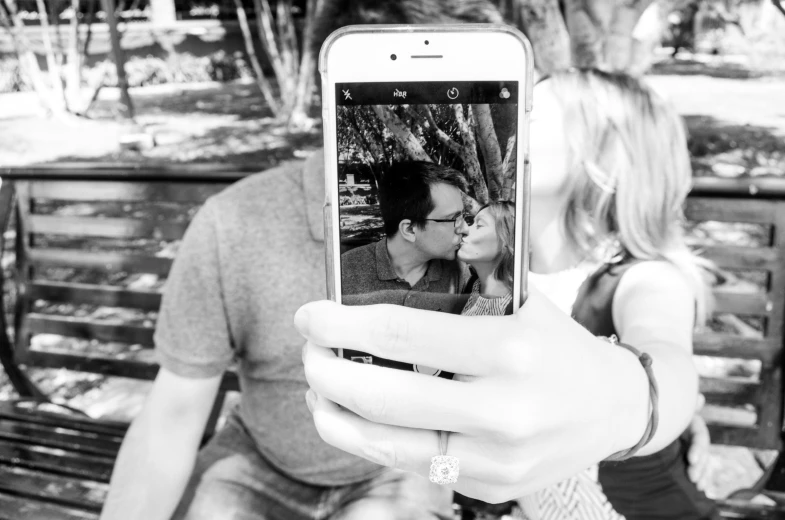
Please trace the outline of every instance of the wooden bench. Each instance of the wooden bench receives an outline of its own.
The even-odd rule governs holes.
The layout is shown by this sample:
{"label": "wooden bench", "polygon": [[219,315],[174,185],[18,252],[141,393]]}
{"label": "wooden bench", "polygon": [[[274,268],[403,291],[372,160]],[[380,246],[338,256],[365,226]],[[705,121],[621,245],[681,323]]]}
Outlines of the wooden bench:
{"label": "wooden bench", "polygon": [[[232,165],[131,166],[70,164],[25,168],[7,168],[0,171],[0,220],[4,230],[15,221],[13,279],[5,281],[4,313],[13,323],[13,335],[0,334],[0,359],[21,400],[0,403],[0,518],[96,518],[102,505],[117,452],[128,424],[115,421],[99,421],[45,404],[49,399],[24,368],[53,368],[146,380],[154,379],[158,368],[152,359],[153,327],[160,300],[160,289],[172,263],[173,251],[197,208],[210,196],[256,169]],[[234,373],[226,374],[210,420],[207,436],[215,424],[226,391],[239,389]]]}
{"label": "wooden bench", "polygon": [[[0,223],[13,231],[14,277],[4,280],[4,312],[14,326],[0,323],[11,335],[0,334],[0,359],[21,400],[0,403],[0,518],[96,519],[103,501],[114,461],[127,424],[90,418],[64,409],[53,411],[32,369],[53,368],[150,380],[158,370],[150,354],[155,313],[160,302],[160,288],[168,272],[176,244],[197,208],[206,198],[255,169],[230,165],[151,166],[62,164],[51,166],[0,169]],[[783,410],[782,362],[785,303],[785,181],[774,179],[747,181],[698,179],[686,210],[691,219],[710,222],[699,225],[695,234],[703,237],[705,254],[722,268],[725,283],[717,287],[717,330],[696,335],[695,353],[715,359],[728,358],[737,374],[729,377],[711,376],[702,378],[701,387],[707,398],[706,413],[715,443],[779,450],[782,446]],[[729,500],[721,503],[728,518],[785,518],[774,508],[752,506],[746,502]],[[755,489],[776,497],[783,488],[783,466],[778,459]],[[758,238],[742,245],[718,222],[730,222]],[[221,388],[223,392],[238,389],[235,375],[228,373]],[[220,395],[210,423],[214,425],[222,399]]]}

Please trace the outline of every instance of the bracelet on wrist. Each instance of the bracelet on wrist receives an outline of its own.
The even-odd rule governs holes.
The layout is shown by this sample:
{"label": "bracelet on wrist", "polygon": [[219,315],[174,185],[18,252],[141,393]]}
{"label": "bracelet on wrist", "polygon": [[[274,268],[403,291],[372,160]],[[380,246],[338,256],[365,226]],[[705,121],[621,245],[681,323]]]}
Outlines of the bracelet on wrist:
{"label": "bracelet on wrist", "polygon": [[659,420],[658,403],[658,386],[653,372],[652,365],[653,359],[646,353],[642,353],[637,349],[629,345],[619,342],[615,334],[609,337],[599,337],[617,346],[622,347],[632,352],[637,357],[645,371],[649,382],[650,412],[647,426],[641,438],[638,443],[630,448],[619,451],[611,455],[604,460],[608,461],[622,461],[631,458],[643,447],[651,441],[655,434],[657,429]]}

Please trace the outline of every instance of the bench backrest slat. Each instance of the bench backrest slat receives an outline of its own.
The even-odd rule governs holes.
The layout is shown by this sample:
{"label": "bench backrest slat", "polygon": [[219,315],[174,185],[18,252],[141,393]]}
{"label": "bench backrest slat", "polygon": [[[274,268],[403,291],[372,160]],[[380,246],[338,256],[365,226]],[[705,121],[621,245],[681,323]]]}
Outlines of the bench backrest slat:
{"label": "bench backrest slat", "polygon": [[43,249],[31,248],[28,253],[30,266],[35,267],[58,266],[66,266],[80,268],[91,268],[112,271],[130,271],[166,275],[170,270],[172,259],[152,256],[126,253],[106,252],[94,252],[60,248],[47,248]]}
{"label": "bench backrest slat", "polygon": [[87,304],[100,306],[137,308],[146,311],[158,311],[161,300],[161,294],[157,292],[127,290],[115,287],[97,286],[86,284],[55,282],[32,282],[29,288],[31,299],[36,300],[40,299],[55,302],[65,302],[77,304]]}
{"label": "bench backrest slat", "polygon": [[770,224],[775,221],[775,216],[778,204],[776,200],[744,199],[728,198],[696,197],[688,199],[685,209],[685,215],[689,220],[700,221],[739,222]]}
{"label": "bench backrest slat", "polygon": [[58,369],[63,368],[70,370],[145,380],[153,380],[158,372],[158,366],[154,363],[132,360],[93,356],[88,356],[81,354],[63,353],[55,351],[43,351],[35,349],[27,349],[19,354],[19,361],[29,366]]}
{"label": "bench backrest slat", "polygon": [[733,335],[707,332],[709,333],[695,333],[694,338],[694,354],[743,359],[758,359],[766,363],[772,363],[779,355],[781,348],[774,340],[742,337]]}
{"label": "bench backrest slat", "polygon": [[761,387],[759,383],[740,379],[735,380],[726,378],[720,378],[704,377],[702,380],[702,391],[709,401],[721,405],[734,405],[739,402],[749,403],[758,406],[762,404],[761,399]]}
{"label": "bench backrest slat", "polygon": [[158,222],[146,220],[121,218],[66,217],[54,215],[32,215],[29,221],[30,227],[28,231],[34,234],[49,234],[69,236],[117,238],[121,239],[152,238],[169,241],[181,239],[187,227],[187,222]]}
{"label": "bench backrest slat", "polygon": [[153,348],[153,328],[149,326],[119,325],[99,323],[90,320],[68,317],[46,315],[35,313],[31,313],[27,316],[29,332],[33,334],[55,334],[74,338],[93,339],[104,342],[123,342],[148,348]]}
{"label": "bench backrest slat", "polygon": [[714,302],[714,312],[723,313],[761,315],[769,312],[773,306],[771,299],[766,294],[754,293],[742,293],[720,289],[713,290]]}
{"label": "bench backrest slat", "polygon": [[[29,196],[33,199],[80,201],[121,201],[130,202],[135,201],[177,203],[204,202],[208,197],[217,193],[223,189],[229,184],[223,183],[212,185],[185,182],[179,183],[150,181],[144,182],[86,181],[30,181]],[[23,186],[29,181],[21,181],[18,185]]]}
{"label": "bench backrest slat", "polygon": [[[700,253],[732,277],[751,277],[760,282],[742,284],[738,287],[721,285],[714,290],[715,304],[714,314],[739,327],[737,331],[717,330],[696,333],[694,337],[695,354],[728,359],[733,362],[743,360],[760,362],[758,377],[701,377],[701,389],[709,404],[720,412],[710,422],[712,442],[778,450],[781,446],[780,431],[783,419],[782,366],[783,342],[783,316],[785,312],[785,241],[781,240],[785,232],[785,197],[768,192],[766,200],[755,198],[741,191],[734,193],[726,188],[724,193],[693,195],[686,201],[685,214],[690,220],[728,229],[727,238],[719,243],[711,240],[699,247]],[[740,241],[746,232],[753,236]]]}

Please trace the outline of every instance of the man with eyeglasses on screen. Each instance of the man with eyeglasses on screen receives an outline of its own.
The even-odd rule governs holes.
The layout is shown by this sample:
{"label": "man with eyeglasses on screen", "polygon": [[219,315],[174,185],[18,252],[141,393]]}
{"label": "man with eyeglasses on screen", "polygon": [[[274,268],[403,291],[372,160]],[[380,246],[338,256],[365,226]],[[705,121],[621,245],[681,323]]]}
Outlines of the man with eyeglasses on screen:
{"label": "man with eyeglasses on screen", "polygon": [[342,288],[343,302],[348,305],[363,305],[384,303],[459,314],[466,300],[466,295],[461,294],[469,275],[467,267],[455,259],[462,240],[461,230],[465,227],[463,194],[467,188],[463,175],[452,168],[424,161],[397,162],[384,175],[379,184],[379,202],[386,238],[344,253],[341,258]]}

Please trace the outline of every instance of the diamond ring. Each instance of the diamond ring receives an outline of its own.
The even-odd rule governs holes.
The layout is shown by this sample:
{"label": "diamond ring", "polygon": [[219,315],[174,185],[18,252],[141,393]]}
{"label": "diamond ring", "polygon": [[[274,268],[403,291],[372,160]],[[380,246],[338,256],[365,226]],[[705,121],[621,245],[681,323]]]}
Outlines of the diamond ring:
{"label": "diamond ring", "polygon": [[432,457],[429,478],[430,481],[436,484],[443,485],[456,483],[459,475],[459,458],[446,455],[449,433],[444,431],[439,431],[439,447],[440,455]]}

